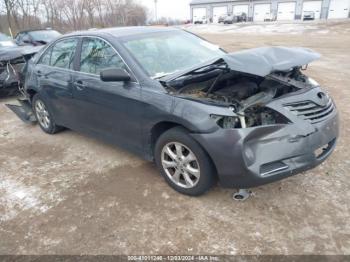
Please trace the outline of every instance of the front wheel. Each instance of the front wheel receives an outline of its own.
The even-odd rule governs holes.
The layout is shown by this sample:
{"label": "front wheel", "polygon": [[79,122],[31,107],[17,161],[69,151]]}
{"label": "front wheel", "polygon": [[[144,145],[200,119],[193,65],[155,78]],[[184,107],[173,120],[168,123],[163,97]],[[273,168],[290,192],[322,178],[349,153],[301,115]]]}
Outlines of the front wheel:
{"label": "front wheel", "polygon": [[180,127],[176,127],[169,130],[162,135],[157,141],[155,149],[155,157],[156,163],[162,175],[170,186],[177,191],[183,194],[194,196],[197,196],[203,194],[211,188],[215,181],[215,169],[210,158],[198,143],[189,136],[187,131]]}

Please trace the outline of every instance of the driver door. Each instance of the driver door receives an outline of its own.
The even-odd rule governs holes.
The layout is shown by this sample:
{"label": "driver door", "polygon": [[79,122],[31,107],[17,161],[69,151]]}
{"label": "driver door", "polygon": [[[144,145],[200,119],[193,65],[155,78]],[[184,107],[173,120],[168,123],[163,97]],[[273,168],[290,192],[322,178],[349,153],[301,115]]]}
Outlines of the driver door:
{"label": "driver door", "polygon": [[83,37],[81,45],[81,50],[78,55],[79,69],[75,76],[73,84],[73,95],[76,105],[76,113],[79,119],[76,126],[82,131],[102,138],[115,144],[122,145],[134,151],[142,152],[140,129],[140,122],[143,105],[141,102],[141,91],[139,83],[135,80],[126,82],[103,82],[100,78],[100,72],[105,69],[110,68],[122,68],[132,74],[115,49],[108,43],[100,38],[92,37]]}

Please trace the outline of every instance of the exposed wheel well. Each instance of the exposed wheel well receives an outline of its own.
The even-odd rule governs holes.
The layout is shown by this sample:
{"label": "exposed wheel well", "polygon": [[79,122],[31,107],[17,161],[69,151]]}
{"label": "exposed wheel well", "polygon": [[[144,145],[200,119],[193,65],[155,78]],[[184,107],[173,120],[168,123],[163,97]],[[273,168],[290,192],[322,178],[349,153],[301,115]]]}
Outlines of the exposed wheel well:
{"label": "exposed wheel well", "polygon": [[167,121],[158,123],[152,128],[151,133],[151,139],[152,155],[154,152],[155,145],[159,137],[165,132],[170,129],[174,127],[180,126],[183,127],[182,125],[172,122],[165,122]]}

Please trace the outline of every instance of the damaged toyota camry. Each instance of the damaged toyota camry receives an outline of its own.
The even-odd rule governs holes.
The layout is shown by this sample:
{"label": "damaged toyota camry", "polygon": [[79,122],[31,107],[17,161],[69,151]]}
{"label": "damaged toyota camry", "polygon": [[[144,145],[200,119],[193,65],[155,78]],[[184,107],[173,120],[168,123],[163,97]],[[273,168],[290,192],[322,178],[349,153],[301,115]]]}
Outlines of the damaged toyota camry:
{"label": "damaged toyota camry", "polygon": [[223,187],[249,188],[276,181],[315,167],[324,161],[334,150],[338,135],[338,112],[330,96],[322,90],[316,81],[305,75],[308,64],[320,57],[316,52],[301,48],[266,47],[230,53],[192,34],[179,29],[165,28],[136,27],[132,28],[115,28],[73,33],[61,37],[49,45],[28,62],[24,87],[26,98],[20,101],[23,106],[10,106],[15,113],[27,121],[37,121],[44,132],[51,134],[67,128],[93,136],[127,149],[155,163],[168,184],[180,193],[196,196],[206,192],[218,181]]}

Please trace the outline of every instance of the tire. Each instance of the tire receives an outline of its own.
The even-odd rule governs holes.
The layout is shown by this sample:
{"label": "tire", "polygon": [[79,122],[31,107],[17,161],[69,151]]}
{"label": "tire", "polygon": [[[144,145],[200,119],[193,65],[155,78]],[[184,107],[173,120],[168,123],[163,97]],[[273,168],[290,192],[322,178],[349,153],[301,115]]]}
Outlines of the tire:
{"label": "tire", "polygon": [[[156,164],[160,172],[170,186],[179,193],[192,196],[198,196],[203,194],[209,190],[214,184],[216,180],[216,173],[215,168],[209,156],[197,142],[189,136],[188,132],[183,127],[175,127],[167,131],[160,136],[156,143],[154,152]],[[176,153],[181,152],[181,154]]]}
{"label": "tire", "polygon": [[63,127],[56,125],[52,114],[49,109],[47,105],[44,101],[39,94],[35,94],[32,100],[32,109],[34,113],[36,119],[39,124],[40,127],[45,133],[50,134],[54,134],[59,132],[64,129],[63,128]]}

